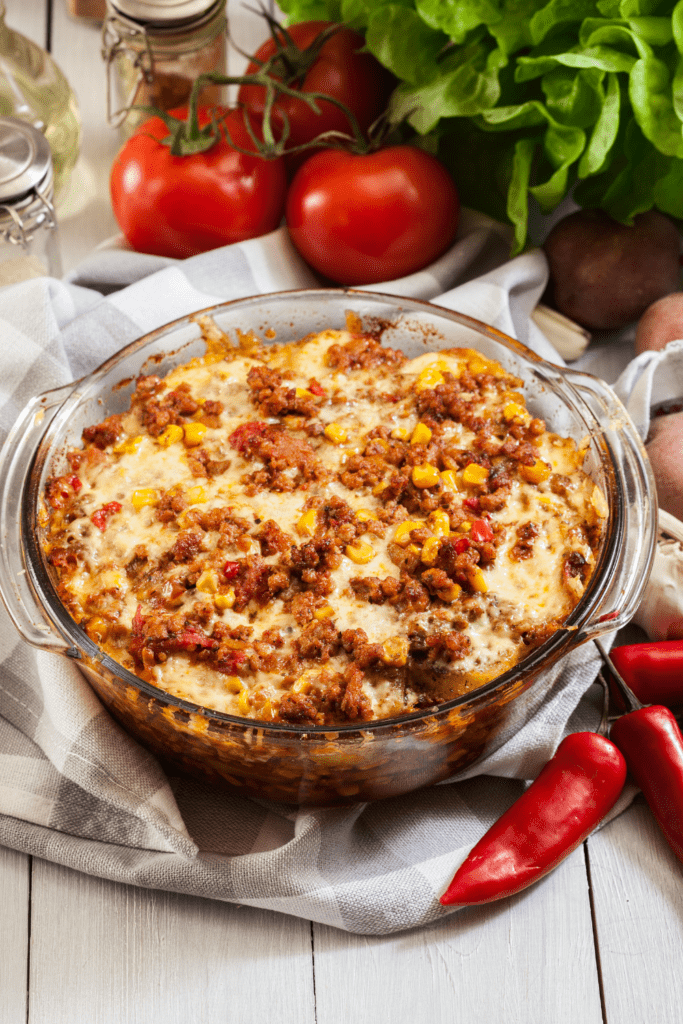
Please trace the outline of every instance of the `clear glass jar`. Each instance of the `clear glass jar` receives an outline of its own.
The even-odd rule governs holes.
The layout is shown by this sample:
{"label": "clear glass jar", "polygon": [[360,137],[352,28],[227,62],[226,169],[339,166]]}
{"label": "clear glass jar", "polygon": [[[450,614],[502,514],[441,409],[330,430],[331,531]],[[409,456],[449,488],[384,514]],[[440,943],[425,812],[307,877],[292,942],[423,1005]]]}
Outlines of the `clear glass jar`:
{"label": "clear glass jar", "polygon": [[0,0],[0,117],[15,117],[32,125],[44,133],[52,152],[55,194],[59,196],[78,157],[80,142],[80,119],[75,96],[65,76],[51,57],[35,43],[5,25],[5,3]]}
{"label": "clear glass jar", "polygon": [[[107,0],[107,15],[103,27],[103,57],[107,65],[107,115],[110,124],[121,129],[125,138],[150,114],[130,108],[136,105],[151,106],[168,111],[187,102],[194,80],[203,73],[214,71],[226,73],[226,0]],[[211,104],[220,102],[223,94],[222,86],[209,86],[202,92],[202,101]]]}
{"label": "clear glass jar", "polygon": [[51,151],[45,136],[37,129],[16,118],[0,117],[0,287],[38,276],[61,277],[61,265],[57,240],[57,227],[53,202],[53,164]]}

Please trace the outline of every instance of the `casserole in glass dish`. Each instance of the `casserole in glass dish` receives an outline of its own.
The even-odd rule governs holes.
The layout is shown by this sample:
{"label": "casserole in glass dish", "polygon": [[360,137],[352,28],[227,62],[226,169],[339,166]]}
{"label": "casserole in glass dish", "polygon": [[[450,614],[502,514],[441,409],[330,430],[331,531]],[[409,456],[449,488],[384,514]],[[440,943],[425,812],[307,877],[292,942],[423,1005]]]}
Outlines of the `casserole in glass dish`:
{"label": "casserole in glass dish", "polygon": [[656,534],[655,488],[644,449],[622,405],[606,385],[588,375],[552,366],[515,341],[477,321],[429,303],[352,290],[317,290],[253,297],[204,310],[228,336],[249,332],[282,344],[329,328],[344,329],[350,312],[387,345],[411,356],[453,347],[475,349],[523,380],[529,414],[546,420],[553,431],[587,448],[584,469],[606,495],[608,509],[597,563],[581,599],[560,628],[512,668],[465,695],[412,714],[330,727],[246,719],[205,708],[167,693],[126,670],[102,651],[74,621],[60,600],[44,554],[38,511],[48,478],[64,471],[66,450],[78,446],[83,428],[126,409],[138,375],[152,372],[160,376],[205,351],[196,313],[160,328],[128,346],[85,379],[33,399],[11,432],[0,456],[0,591],[15,625],[30,644],[74,658],[102,701],[125,727],[164,761],[215,781],[223,781],[249,795],[288,802],[326,805],[398,795],[448,778],[494,751],[535,714],[553,681],[547,670],[577,645],[627,622],[636,608],[649,574]]}

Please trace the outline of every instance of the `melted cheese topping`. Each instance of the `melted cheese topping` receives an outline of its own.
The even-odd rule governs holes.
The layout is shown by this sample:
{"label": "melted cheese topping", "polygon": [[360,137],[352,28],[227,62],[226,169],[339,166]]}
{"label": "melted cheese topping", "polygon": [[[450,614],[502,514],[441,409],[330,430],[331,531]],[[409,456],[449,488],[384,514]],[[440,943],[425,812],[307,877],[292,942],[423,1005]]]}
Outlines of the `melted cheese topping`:
{"label": "melted cheese topping", "polygon": [[[209,320],[202,321],[208,354],[172,371],[162,382],[142,384],[127,415],[104,423],[70,459],[74,470],[48,485],[46,547],[65,605],[117,662],[176,697],[243,717],[317,724],[392,716],[455,697],[505,671],[560,626],[580,599],[593,566],[607,504],[581,466],[584,457],[572,441],[555,436],[526,411],[518,380],[474,350],[456,349],[407,361],[358,333],[328,330],[295,344],[262,346],[249,336],[234,348]],[[263,535],[268,523],[278,525],[273,542]]]}

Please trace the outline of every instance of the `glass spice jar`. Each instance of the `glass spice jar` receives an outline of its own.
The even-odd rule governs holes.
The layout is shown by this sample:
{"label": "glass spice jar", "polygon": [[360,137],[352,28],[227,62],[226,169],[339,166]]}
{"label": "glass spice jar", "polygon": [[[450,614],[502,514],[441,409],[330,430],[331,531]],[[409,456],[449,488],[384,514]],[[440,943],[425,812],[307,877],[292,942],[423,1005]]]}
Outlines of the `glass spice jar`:
{"label": "glass spice jar", "polygon": [[50,147],[42,132],[21,120],[10,117],[0,117],[0,286],[40,276],[61,277],[61,264],[57,240],[56,221],[53,200],[53,162]]}
{"label": "glass spice jar", "polygon": [[[187,103],[194,80],[203,73],[214,71],[225,73],[227,31],[226,0],[107,0],[107,12],[102,31],[102,54],[107,66],[107,116],[110,124],[121,129],[124,137],[128,137],[149,114],[131,107],[140,105],[169,110]],[[202,92],[201,101],[208,104],[220,103],[223,93],[221,86],[209,86]]]}

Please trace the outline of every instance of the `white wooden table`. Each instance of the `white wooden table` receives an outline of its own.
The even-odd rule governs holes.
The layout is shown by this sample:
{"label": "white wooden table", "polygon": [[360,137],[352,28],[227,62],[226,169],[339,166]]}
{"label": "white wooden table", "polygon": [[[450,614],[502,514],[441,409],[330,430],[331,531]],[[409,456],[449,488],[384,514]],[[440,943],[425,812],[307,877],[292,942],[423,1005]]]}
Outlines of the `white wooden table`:
{"label": "white wooden table", "polygon": [[[109,883],[0,847],[0,1024],[311,1024],[500,1024],[679,1024],[683,1019],[683,869],[665,844],[646,805],[638,801],[626,813],[587,842],[544,881],[512,900],[466,911],[437,926],[388,938],[363,938],[274,913]],[[65,272],[116,229],[107,198],[108,171],[117,147],[116,134],[104,123],[105,89],[98,28],[68,18],[63,1],[37,0],[7,0],[7,23],[50,48],[76,90],[84,122],[82,156],[71,191],[61,209],[61,239]],[[228,2],[233,34],[244,50],[251,51],[264,35],[260,23],[235,0]]]}

